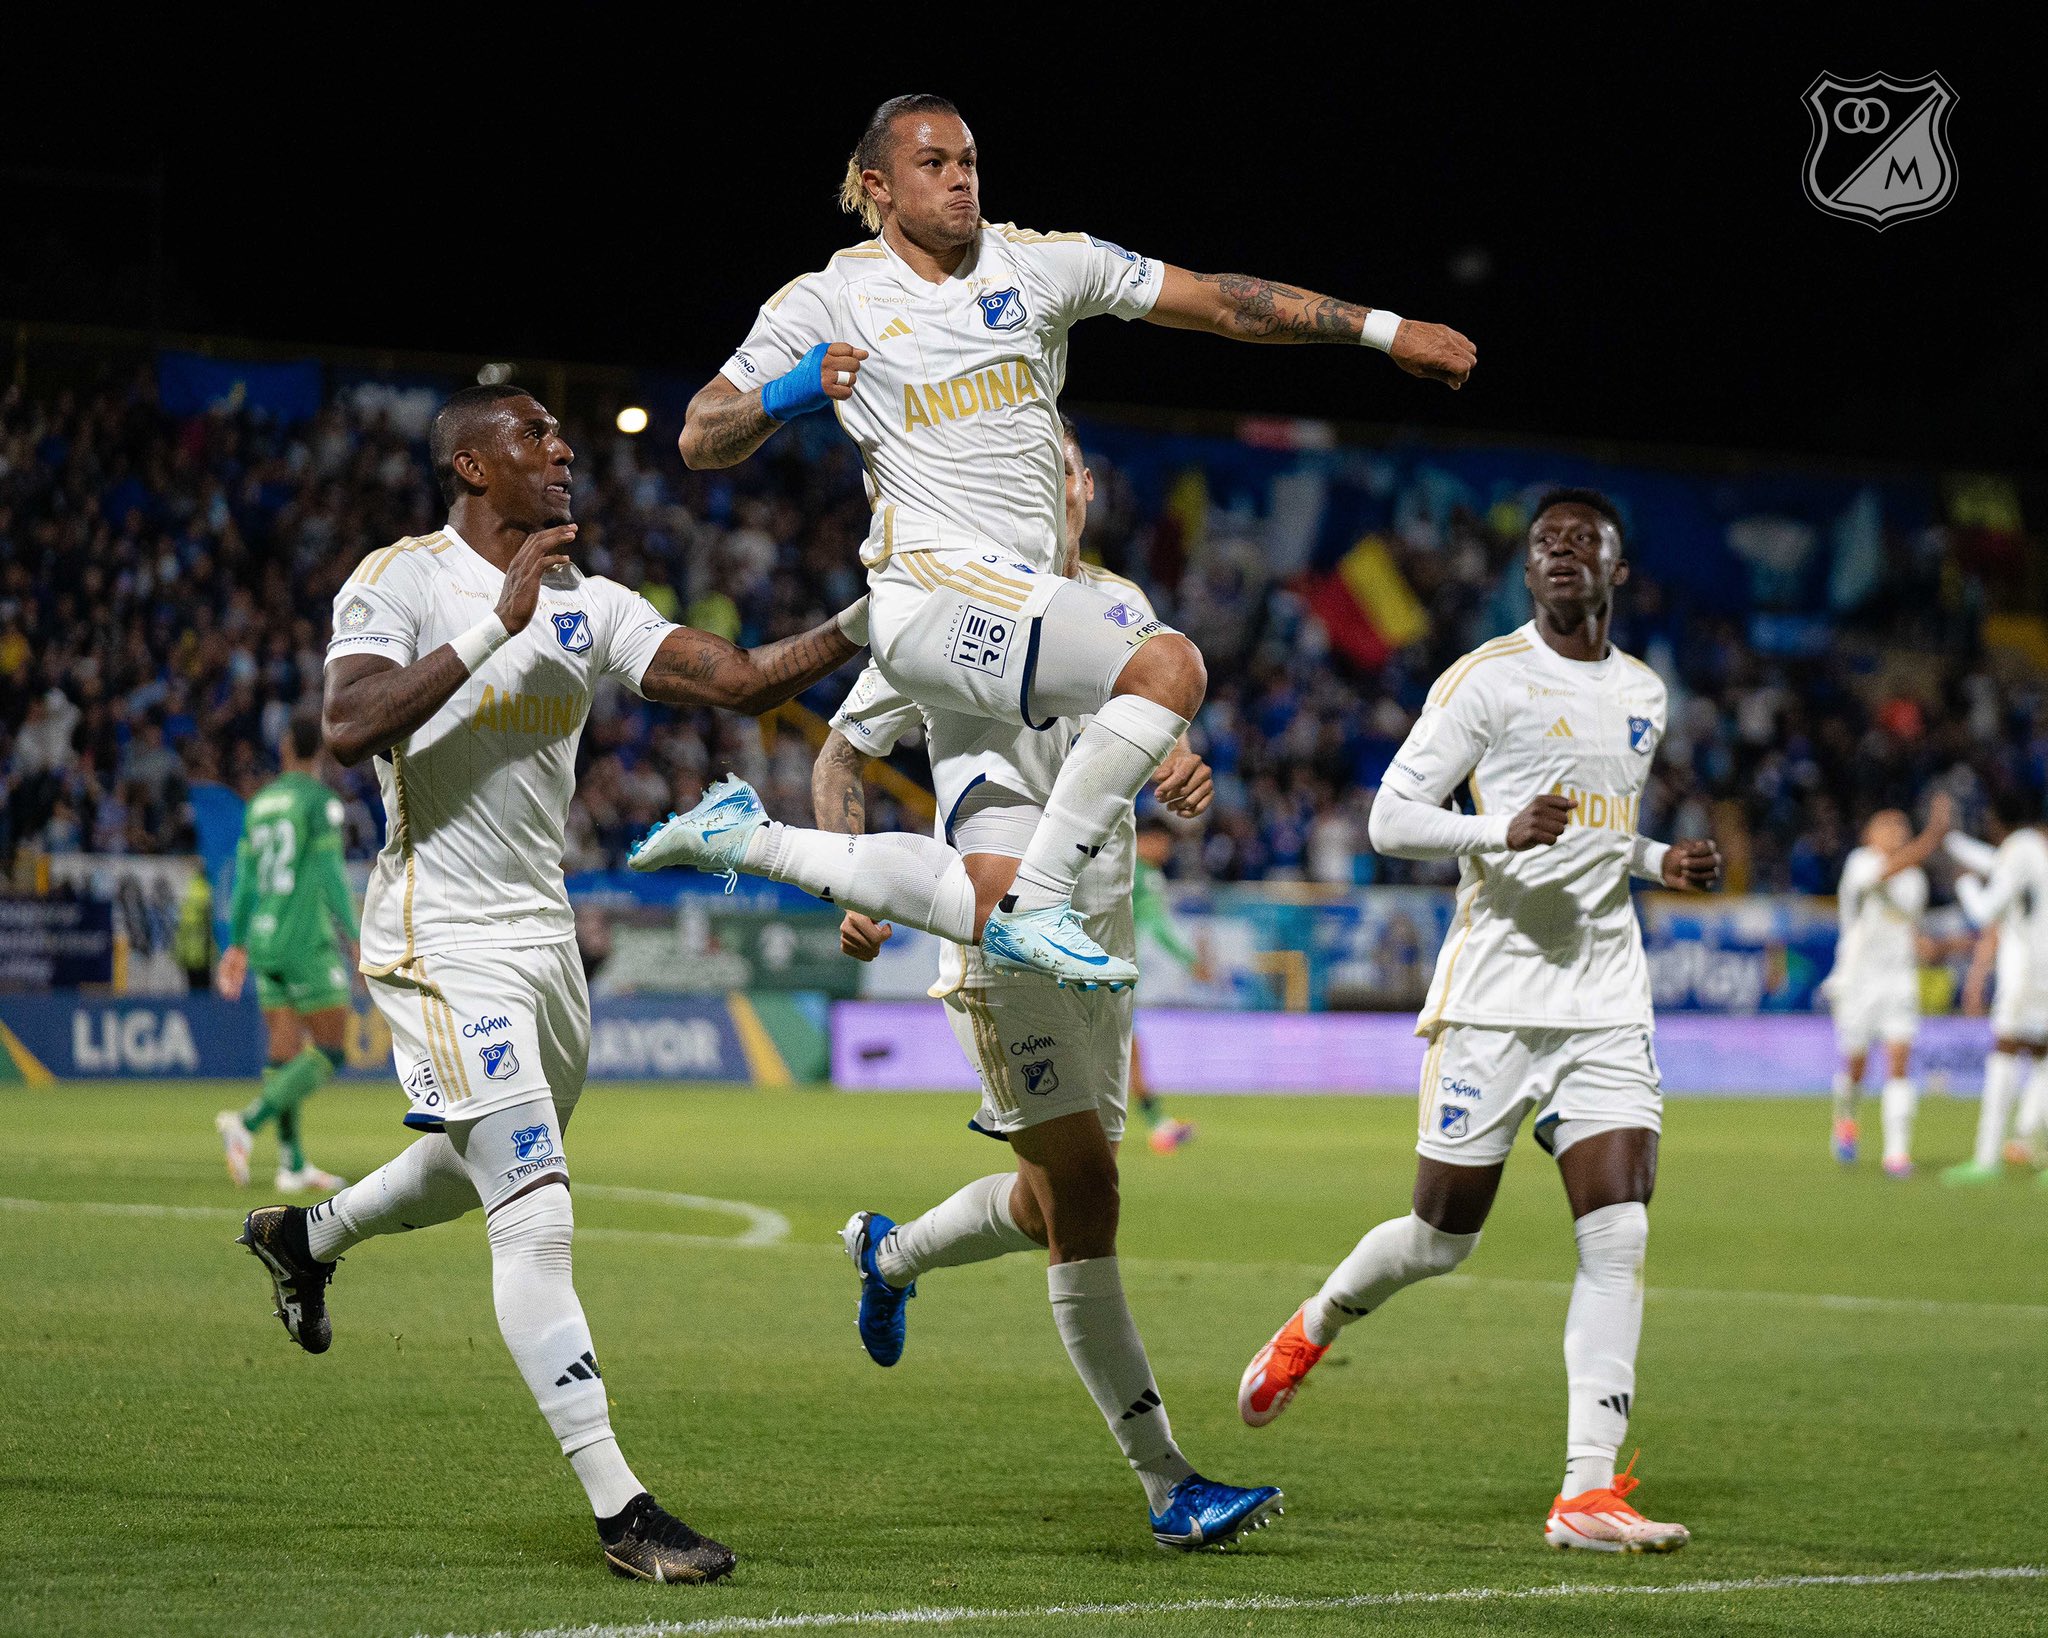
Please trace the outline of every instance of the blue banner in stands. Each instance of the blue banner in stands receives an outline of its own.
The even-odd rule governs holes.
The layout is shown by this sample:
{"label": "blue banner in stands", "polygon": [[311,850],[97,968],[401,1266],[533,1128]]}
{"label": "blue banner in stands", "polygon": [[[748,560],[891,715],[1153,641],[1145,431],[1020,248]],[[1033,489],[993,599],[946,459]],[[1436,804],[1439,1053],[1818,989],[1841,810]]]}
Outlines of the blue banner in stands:
{"label": "blue banner in stands", "polygon": [[309,420],[319,413],[323,396],[323,368],[317,361],[253,362],[164,350],[157,358],[158,391],[163,408],[173,415],[197,415],[219,410],[232,412],[247,409],[288,424]]}

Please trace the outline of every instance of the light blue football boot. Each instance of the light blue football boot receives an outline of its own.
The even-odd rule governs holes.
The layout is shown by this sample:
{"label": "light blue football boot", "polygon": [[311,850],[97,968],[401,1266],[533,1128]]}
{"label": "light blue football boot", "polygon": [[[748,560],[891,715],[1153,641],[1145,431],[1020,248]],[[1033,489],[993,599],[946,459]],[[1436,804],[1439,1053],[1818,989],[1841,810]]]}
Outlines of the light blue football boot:
{"label": "light blue football boot", "polygon": [[1069,901],[1031,911],[994,911],[988,917],[980,945],[989,965],[1001,971],[1038,972],[1052,977],[1063,987],[1072,984],[1089,990],[1105,984],[1113,991],[1133,986],[1139,973],[1132,962],[1105,952],[1089,934]]}
{"label": "light blue football boot", "polygon": [[736,887],[739,863],[753,834],[769,822],[757,792],[748,782],[732,775],[716,781],[687,813],[669,815],[628,851],[627,868],[643,872],[685,864],[707,873],[725,875],[728,893]]}
{"label": "light blue football boot", "polygon": [[1162,1550],[1190,1552],[1205,1549],[1220,1549],[1245,1534],[1263,1528],[1284,1514],[1284,1495],[1276,1486],[1238,1487],[1191,1475],[1172,1487],[1165,1511],[1149,1514],[1155,1541]]}

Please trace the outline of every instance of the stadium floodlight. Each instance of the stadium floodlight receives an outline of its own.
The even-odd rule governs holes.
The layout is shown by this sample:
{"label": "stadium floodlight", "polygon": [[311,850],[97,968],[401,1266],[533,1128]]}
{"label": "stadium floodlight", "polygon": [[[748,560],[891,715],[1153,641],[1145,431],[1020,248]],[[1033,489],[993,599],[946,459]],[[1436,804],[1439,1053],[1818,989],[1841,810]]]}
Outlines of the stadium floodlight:
{"label": "stadium floodlight", "polygon": [[497,385],[508,381],[514,373],[514,366],[508,362],[487,362],[480,367],[477,373],[477,382],[482,385]]}
{"label": "stadium floodlight", "polygon": [[616,417],[616,427],[623,434],[636,435],[644,431],[648,424],[649,418],[646,410],[642,407],[629,405],[620,409]]}

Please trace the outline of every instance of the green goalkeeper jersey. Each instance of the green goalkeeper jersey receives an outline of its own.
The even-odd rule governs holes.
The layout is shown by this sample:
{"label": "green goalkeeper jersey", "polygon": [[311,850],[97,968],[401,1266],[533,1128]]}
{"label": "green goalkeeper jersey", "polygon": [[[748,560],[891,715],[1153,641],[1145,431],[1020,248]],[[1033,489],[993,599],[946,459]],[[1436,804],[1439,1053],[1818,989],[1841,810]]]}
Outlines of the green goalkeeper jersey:
{"label": "green goalkeeper jersey", "polygon": [[1140,858],[1134,873],[1132,900],[1135,925],[1141,935],[1147,933],[1183,967],[1193,968],[1197,954],[1181,935],[1173,922],[1165,894],[1163,872]]}
{"label": "green goalkeeper jersey", "polygon": [[344,868],[341,829],[343,805],[330,789],[309,775],[290,771],[268,784],[249,802],[236,857],[235,883],[230,911],[231,944],[247,949],[256,970],[280,967],[334,948],[334,924],[339,923],[352,939],[358,935],[358,915]]}

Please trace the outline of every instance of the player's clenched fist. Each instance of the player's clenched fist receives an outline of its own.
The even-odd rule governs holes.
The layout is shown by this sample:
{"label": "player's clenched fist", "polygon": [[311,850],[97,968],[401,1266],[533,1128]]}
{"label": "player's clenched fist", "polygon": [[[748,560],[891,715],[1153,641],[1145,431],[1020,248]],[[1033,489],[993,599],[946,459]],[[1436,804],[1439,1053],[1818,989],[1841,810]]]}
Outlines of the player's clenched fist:
{"label": "player's clenched fist", "polygon": [[1673,842],[1664,855],[1661,872],[1664,886],[1679,891],[1708,891],[1718,883],[1723,863],[1713,840],[1693,839]]}
{"label": "player's clenched fist", "polygon": [[554,526],[529,535],[508,565],[495,611],[509,635],[519,633],[529,622],[536,607],[542,577],[552,569],[571,564],[563,549],[576,537],[577,527],[574,523]]}
{"label": "player's clenched fist", "polygon": [[1455,390],[1462,387],[1476,364],[1476,349],[1471,341],[1460,332],[1447,326],[1404,318],[1397,331],[1389,355],[1400,368],[1414,376],[1443,382]]}
{"label": "player's clenched fist", "polygon": [[1569,824],[1575,804],[1574,799],[1554,794],[1544,794],[1536,797],[1509,822],[1506,840],[1509,850],[1520,851],[1555,844]]}
{"label": "player's clenched fist", "polygon": [[857,912],[847,912],[843,918],[840,934],[841,951],[859,961],[873,961],[879,953],[881,947],[893,934],[893,926],[886,922],[877,922]]}
{"label": "player's clenched fist", "polygon": [[827,397],[843,401],[852,397],[861,364],[869,355],[865,351],[847,343],[835,342],[827,347],[820,362],[820,386]]}

